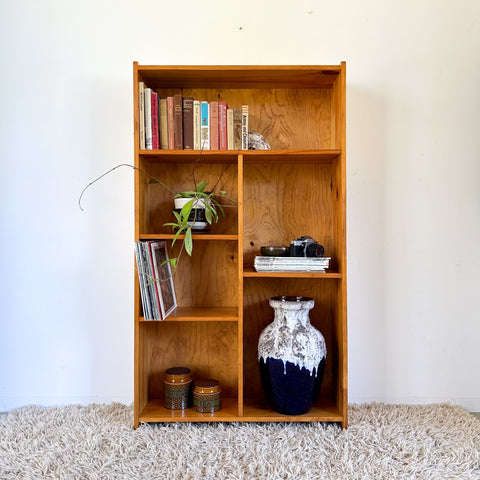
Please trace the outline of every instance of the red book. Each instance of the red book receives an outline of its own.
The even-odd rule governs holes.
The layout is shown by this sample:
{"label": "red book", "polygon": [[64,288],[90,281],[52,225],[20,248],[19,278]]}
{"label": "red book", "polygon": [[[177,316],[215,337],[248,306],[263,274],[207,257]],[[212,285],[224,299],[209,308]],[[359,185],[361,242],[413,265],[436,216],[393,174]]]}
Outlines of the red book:
{"label": "red book", "polygon": [[227,150],[227,108],[228,110],[227,102],[223,101],[219,101],[219,111],[218,115],[219,119],[219,150]]}
{"label": "red book", "polygon": [[167,97],[167,117],[168,139],[168,149],[173,150],[175,149],[174,136],[174,101],[173,97]]}
{"label": "red book", "polygon": [[158,104],[158,100],[156,92],[151,92],[151,105],[152,139],[152,150],[159,149],[159,127]]}
{"label": "red book", "polygon": [[210,103],[210,150],[219,150],[219,102],[214,101]]}

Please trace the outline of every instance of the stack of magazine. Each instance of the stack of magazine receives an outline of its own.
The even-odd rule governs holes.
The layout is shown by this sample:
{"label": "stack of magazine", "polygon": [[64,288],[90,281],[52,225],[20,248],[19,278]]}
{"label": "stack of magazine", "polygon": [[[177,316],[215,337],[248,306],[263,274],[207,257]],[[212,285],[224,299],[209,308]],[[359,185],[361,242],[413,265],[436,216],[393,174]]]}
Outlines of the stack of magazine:
{"label": "stack of magazine", "polygon": [[169,263],[165,263],[168,259],[168,255],[165,241],[140,241],[135,243],[135,251],[143,311],[144,320],[162,320],[175,310],[177,305],[175,291]]}
{"label": "stack of magazine", "polygon": [[283,257],[261,256],[255,256],[254,267],[257,272],[313,272],[324,273],[329,266],[330,257]]}

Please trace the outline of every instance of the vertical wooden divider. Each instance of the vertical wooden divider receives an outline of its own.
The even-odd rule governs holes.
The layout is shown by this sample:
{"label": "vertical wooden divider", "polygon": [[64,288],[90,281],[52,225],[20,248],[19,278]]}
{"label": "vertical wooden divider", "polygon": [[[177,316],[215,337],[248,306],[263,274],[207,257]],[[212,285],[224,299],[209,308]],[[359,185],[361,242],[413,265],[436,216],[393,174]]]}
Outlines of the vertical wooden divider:
{"label": "vertical wooden divider", "polygon": [[243,163],[243,155],[239,154],[237,158],[238,164],[237,168],[238,174],[238,180],[237,184],[238,190],[238,206],[237,210],[238,224],[238,333],[238,413],[239,417],[243,417],[244,408],[244,384],[243,361],[243,223]]}

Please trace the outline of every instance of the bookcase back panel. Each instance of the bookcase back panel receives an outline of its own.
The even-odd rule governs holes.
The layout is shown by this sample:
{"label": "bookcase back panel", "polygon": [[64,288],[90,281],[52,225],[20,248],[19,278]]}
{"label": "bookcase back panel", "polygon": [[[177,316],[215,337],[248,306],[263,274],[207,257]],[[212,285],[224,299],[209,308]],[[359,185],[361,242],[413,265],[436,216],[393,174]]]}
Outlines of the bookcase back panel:
{"label": "bookcase back panel", "polygon": [[339,250],[336,225],[337,219],[335,208],[337,193],[335,170],[335,164],[314,164],[310,163],[276,164],[272,162],[267,164],[244,164],[244,203],[243,207],[244,217],[244,263],[245,267],[253,265],[254,256],[260,254],[260,246],[267,245],[289,246],[291,241],[303,235],[309,235],[325,247],[325,256],[331,256],[330,271],[336,271],[338,267],[337,257]]}
{"label": "bookcase back panel", "polygon": [[213,378],[219,380],[223,390],[222,395],[226,397],[236,397],[238,393],[237,342],[237,324],[233,323],[178,322],[150,322],[141,326],[149,331],[142,346],[145,351],[146,361],[145,367],[148,386],[148,399],[161,399],[164,395],[164,379],[166,369],[175,366],[183,366],[191,369],[192,378],[196,380]]}
{"label": "bookcase back panel", "polygon": [[281,279],[251,278],[244,281],[244,330],[244,393],[245,398],[264,398],[260,377],[258,363],[258,339],[262,331],[273,319],[274,312],[268,302],[270,297],[282,295],[306,296],[315,299],[315,305],[309,314],[312,325],[320,331],[325,338],[327,349],[327,358],[323,382],[320,394],[321,397],[330,397],[336,387],[336,377],[335,373],[338,369],[338,350],[335,344],[335,324],[337,314],[336,303],[336,297],[339,284],[338,280],[325,280],[320,282],[308,279]]}
{"label": "bookcase back panel", "polygon": [[192,97],[197,100],[212,102],[222,100],[227,102],[229,108],[241,108],[243,104],[249,106],[249,130],[255,130],[264,136],[269,143],[272,149],[322,149],[335,148],[335,120],[332,108],[332,88],[295,88],[251,89],[184,89],[179,92],[175,90],[158,90],[157,93],[162,97],[172,96],[175,92],[181,93],[183,97]]}
{"label": "bookcase back panel", "polygon": [[[238,230],[237,181],[237,163],[229,164],[210,164],[200,161],[194,169],[193,165],[194,159],[190,163],[180,162],[164,162],[154,159],[143,160],[140,167],[150,175],[162,181],[175,192],[192,190],[196,184],[203,180],[207,181],[207,190],[213,188],[219,192],[224,190],[233,201],[233,203],[226,198],[219,198],[220,203],[225,206],[225,218],[212,226],[212,232],[236,234]],[[140,228],[142,233],[150,234],[173,233],[171,227],[162,226],[166,223],[175,221],[172,211],[174,194],[162,185],[156,183],[145,186],[146,193],[143,198],[145,214],[141,217],[144,219]]]}
{"label": "bookcase back panel", "polygon": [[[182,307],[233,307],[238,306],[238,281],[237,277],[238,265],[238,247],[236,241],[207,241],[194,239],[192,257],[183,252],[173,277],[174,281],[178,305]],[[177,256],[182,243],[177,241],[169,256]]]}

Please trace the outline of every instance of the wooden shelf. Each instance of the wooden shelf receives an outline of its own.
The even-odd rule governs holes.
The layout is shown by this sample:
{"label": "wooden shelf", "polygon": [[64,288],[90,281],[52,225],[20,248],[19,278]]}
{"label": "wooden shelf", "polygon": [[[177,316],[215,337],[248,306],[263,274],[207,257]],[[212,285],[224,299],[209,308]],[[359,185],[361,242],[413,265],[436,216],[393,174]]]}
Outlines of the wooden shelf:
{"label": "wooden shelf", "polygon": [[223,421],[258,422],[344,422],[345,418],[331,399],[320,399],[315,406],[311,409],[309,413],[301,415],[283,415],[276,412],[267,407],[252,400],[245,400],[244,404],[243,415],[239,414],[238,402],[234,399],[230,398],[222,398],[222,407],[220,411],[214,413],[204,414],[196,412],[191,408],[180,410],[170,410],[165,408],[162,400],[156,399],[150,400],[140,415],[139,422],[219,422]]}
{"label": "wooden shelf", "polygon": [[239,421],[238,408],[238,403],[235,399],[222,397],[221,402],[221,410],[213,413],[198,413],[192,408],[181,410],[170,410],[165,408],[162,400],[156,399],[150,400],[140,415],[139,422],[202,422],[225,421]]}
{"label": "wooden shelf", "polygon": [[[168,322],[187,322],[191,321],[196,322],[204,322],[208,321],[217,322],[238,322],[238,308],[236,307],[190,307],[177,307],[167,318],[161,321]],[[139,321],[143,323],[159,323],[155,320],[145,320],[144,317],[140,317]]]}
{"label": "wooden shelf", "polygon": [[205,150],[201,151],[197,150],[140,150],[138,155],[161,162],[170,163],[191,163],[195,161],[199,163],[210,164],[215,163],[226,164],[237,161],[238,155],[242,155],[245,163],[254,162],[293,162],[291,161],[306,163],[328,163],[336,161],[342,153],[342,149],[321,149],[319,150],[237,150],[233,151],[219,150]]}
{"label": "wooden shelf", "polygon": [[250,268],[245,268],[243,274],[244,278],[302,278],[325,279],[340,279],[344,277],[341,273],[329,272],[324,273],[312,272],[258,272]]}
{"label": "wooden shelf", "polygon": [[329,422],[342,422],[346,419],[332,400],[321,397],[307,414],[299,415],[283,415],[276,412],[270,408],[253,400],[244,400],[244,410],[243,415],[245,420],[259,422],[269,422],[273,421],[282,422],[310,422],[314,421]]}
{"label": "wooden shelf", "polygon": [[[238,241],[238,235],[234,234],[211,234],[208,233],[204,234],[193,234],[191,238],[195,241]],[[140,234],[140,240],[172,240],[175,236],[175,234],[154,233],[156,234]],[[181,240],[185,238],[185,235],[179,235],[177,239]]]}

